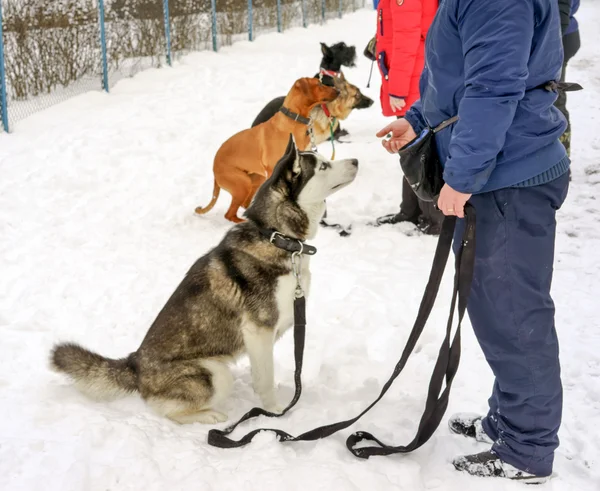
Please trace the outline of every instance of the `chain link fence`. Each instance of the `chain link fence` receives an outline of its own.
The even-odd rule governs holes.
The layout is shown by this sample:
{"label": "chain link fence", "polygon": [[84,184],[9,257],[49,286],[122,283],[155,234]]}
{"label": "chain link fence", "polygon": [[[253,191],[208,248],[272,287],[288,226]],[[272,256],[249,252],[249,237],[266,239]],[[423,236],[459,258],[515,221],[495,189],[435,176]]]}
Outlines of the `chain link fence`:
{"label": "chain link fence", "polygon": [[188,52],[220,48],[240,40],[253,40],[259,35],[322,22],[364,6],[366,0],[52,0],[0,0],[0,123],[5,132],[16,122],[61,101],[91,90],[108,90],[118,81],[151,67],[164,67]]}

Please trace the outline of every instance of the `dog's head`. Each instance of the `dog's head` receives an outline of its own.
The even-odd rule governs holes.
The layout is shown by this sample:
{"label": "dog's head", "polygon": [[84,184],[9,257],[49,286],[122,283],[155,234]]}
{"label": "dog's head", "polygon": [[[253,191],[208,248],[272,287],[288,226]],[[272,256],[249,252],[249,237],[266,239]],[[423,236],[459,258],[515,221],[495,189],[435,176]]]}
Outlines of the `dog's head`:
{"label": "dog's head", "polygon": [[328,70],[336,71],[340,71],[341,66],[354,67],[356,58],[356,48],[353,46],[347,46],[344,42],[340,42],[333,45],[329,46],[321,42],[321,50],[323,55],[321,63],[321,67]]}
{"label": "dog's head", "polygon": [[331,114],[338,118],[340,120],[345,120],[353,109],[361,109],[370,107],[374,102],[371,98],[364,96],[357,87],[347,81],[343,75],[334,79],[334,85],[339,91],[339,95],[335,100],[328,104]]}
{"label": "dog's head", "polygon": [[339,94],[339,90],[337,88],[321,84],[319,80],[315,78],[300,78],[295,82],[286,99],[286,105],[291,105],[295,107],[305,107],[310,109],[319,104],[330,102],[336,98]]}
{"label": "dog's head", "polygon": [[371,107],[373,105],[374,101],[370,98],[366,96],[355,86],[349,84],[351,88],[350,91],[353,101],[353,109],[363,109]]}
{"label": "dog's head", "polygon": [[299,152],[294,139],[291,134],[284,154],[277,164],[271,176],[259,189],[245,215],[250,220],[263,227],[275,229],[287,235],[304,239],[314,236],[324,210],[324,202],[326,198],[348,185],[355,179],[358,171],[358,160],[352,159],[330,161],[318,154],[311,152]]}
{"label": "dog's head", "polygon": [[352,109],[360,109],[367,108],[373,105],[374,101],[362,93],[359,88],[348,82],[343,73],[340,73],[340,76],[334,80],[334,85],[340,92],[338,99],[345,99]]}

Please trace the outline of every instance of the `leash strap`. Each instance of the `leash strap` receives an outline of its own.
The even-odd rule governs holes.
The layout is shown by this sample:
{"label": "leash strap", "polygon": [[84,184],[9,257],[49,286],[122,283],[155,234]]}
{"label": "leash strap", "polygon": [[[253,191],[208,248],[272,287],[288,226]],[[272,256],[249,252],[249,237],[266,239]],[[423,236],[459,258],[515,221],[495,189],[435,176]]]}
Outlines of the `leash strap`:
{"label": "leash strap", "polygon": [[257,429],[249,433],[238,441],[230,439],[227,435],[231,434],[239,425],[248,420],[259,416],[276,417],[280,417],[286,414],[297,402],[301,396],[302,388],[301,376],[303,363],[303,358],[305,342],[306,321],[305,308],[305,297],[303,295],[294,299],[294,346],[295,368],[294,376],[295,386],[295,392],[291,401],[285,409],[279,414],[270,412],[260,407],[256,407],[252,409],[247,413],[236,423],[223,430],[211,429],[208,433],[208,444],[220,448],[235,448],[243,446],[251,442],[255,435],[263,431],[270,431],[275,433],[283,439],[287,435],[287,439],[294,438],[282,431],[277,429]]}
{"label": "leash strap", "polygon": [[332,150],[332,155],[330,159],[330,160],[334,160],[335,159],[334,128],[337,118],[333,117],[332,116],[326,104],[322,104],[321,107],[329,121],[330,136],[331,140]]}
{"label": "leash strap", "polygon": [[[543,89],[547,91],[554,92],[570,92],[583,90],[583,88],[580,84],[576,83],[563,82],[559,82],[552,80],[539,85],[529,90],[534,90]],[[431,130],[434,134],[444,129],[454,123],[458,121],[459,117],[455,116],[444,121]]]}
{"label": "leash strap", "polygon": [[[349,436],[346,442],[347,448],[357,457],[366,459],[373,455],[389,455],[395,453],[408,453],[418,448],[428,441],[438,427],[447,407],[451,385],[459,365],[460,355],[460,333],[461,323],[465,312],[473,274],[475,254],[475,209],[469,204],[465,207],[466,225],[461,244],[456,255],[456,269],[453,294],[445,338],[441,346],[429,386],[425,409],[414,438],[407,446],[388,446],[369,433],[359,431]],[[287,413],[299,400],[301,392],[301,375],[305,334],[304,297],[295,300],[294,307],[295,372],[294,376],[296,389],[293,399],[281,414],[274,414],[259,408],[254,408],[243,416],[238,422],[223,430],[211,429],[208,434],[208,443],[213,446],[223,448],[234,448],[241,447],[251,442],[255,435],[263,431],[271,431],[278,436],[280,442],[291,441],[312,441],[325,438],[352,425],[375,406],[383,397],[404,368],[421,335],[436,299],[445,267],[450,253],[456,221],[456,217],[446,217],[443,223],[426,289],[420,305],[418,315],[401,357],[377,399],[358,415],[351,419],[315,428],[296,437],[282,430],[266,428],[254,430],[236,441],[228,436],[244,421],[262,415],[269,417],[279,417]],[[450,341],[452,325],[458,299],[459,322],[451,344]],[[356,445],[365,440],[373,441],[377,446],[356,448]],[[439,395],[445,379],[446,385],[444,391]]]}
{"label": "leash strap", "polygon": [[454,123],[458,121],[459,117],[457,116],[453,116],[455,117],[449,118],[450,119],[444,121],[434,128],[432,130],[433,133],[436,133],[444,129]]}

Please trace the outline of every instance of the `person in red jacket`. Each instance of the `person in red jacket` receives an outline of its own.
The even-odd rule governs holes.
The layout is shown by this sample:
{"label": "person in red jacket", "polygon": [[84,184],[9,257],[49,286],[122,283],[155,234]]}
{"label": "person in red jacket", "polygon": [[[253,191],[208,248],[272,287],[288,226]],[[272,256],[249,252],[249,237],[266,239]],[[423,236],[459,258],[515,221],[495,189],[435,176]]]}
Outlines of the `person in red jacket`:
{"label": "person in red jacket", "polygon": [[[402,117],[415,101],[419,99],[419,81],[424,65],[424,49],[427,32],[437,10],[439,0],[381,0],[378,5],[377,14],[376,57],[382,80],[380,95],[383,115],[389,117],[393,116]],[[438,235],[444,215],[434,208],[433,204],[422,202],[416,197],[407,181],[403,178],[402,200],[399,213],[389,214],[377,219],[377,225],[398,223],[404,221],[413,222],[424,233]]]}

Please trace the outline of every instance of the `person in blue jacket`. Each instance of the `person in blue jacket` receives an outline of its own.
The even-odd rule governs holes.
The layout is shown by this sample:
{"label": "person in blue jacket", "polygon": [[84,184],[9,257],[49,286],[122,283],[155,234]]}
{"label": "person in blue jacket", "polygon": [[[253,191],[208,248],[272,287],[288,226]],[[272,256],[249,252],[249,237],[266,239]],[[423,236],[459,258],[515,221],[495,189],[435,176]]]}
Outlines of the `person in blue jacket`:
{"label": "person in blue jacket", "polygon": [[[459,121],[436,134],[437,149],[444,166],[444,185],[437,204],[443,214],[464,217],[464,206],[468,200],[476,210],[476,262],[468,312],[474,331],[495,378],[487,415],[458,414],[449,420],[452,431],[491,444],[490,450],[454,459],[455,469],[479,476],[494,476],[539,483],[551,475],[562,411],[562,391],[554,306],[550,291],[553,269],[556,224],[555,215],[567,196],[570,161],[559,139],[566,127],[565,118],[555,106],[556,91],[546,89],[548,82],[560,80],[563,60],[558,3],[545,0],[443,0],[427,36],[425,69],[420,80],[421,97],[402,118],[378,132],[380,138],[391,132],[391,139],[381,142],[393,154],[428,126],[433,127],[458,114]],[[462,236],[464,220],[457,220],[455,246]]]}

